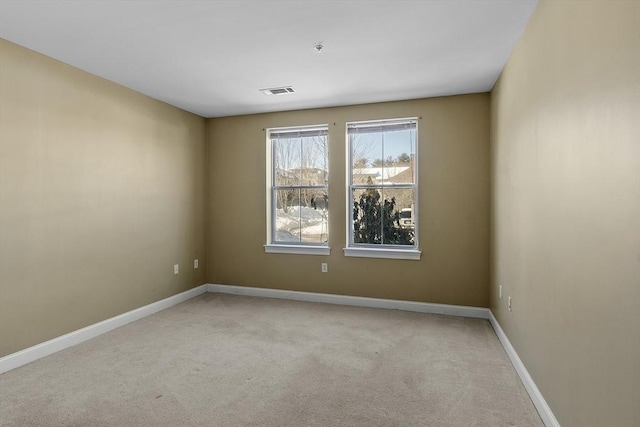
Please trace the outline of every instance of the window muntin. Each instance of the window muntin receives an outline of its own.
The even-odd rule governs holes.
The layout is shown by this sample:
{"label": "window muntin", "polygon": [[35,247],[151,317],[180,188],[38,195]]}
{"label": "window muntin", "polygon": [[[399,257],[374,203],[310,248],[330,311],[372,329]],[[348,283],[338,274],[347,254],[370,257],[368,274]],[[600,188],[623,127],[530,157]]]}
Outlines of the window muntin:
{"label": "window muntin", "polygon": [[418,246],[417,220],[417,118],[347,123],[348,153],[349,212],[348,217],[348,247],[378,249],[378,248],[415,250]]}
{"label": "window muntin", "polygon": [[268,130],[268,139],[270,159],[269,175],[268,244],[318,246],[326,246],[328,242],[328,156],[327,125],[290,128],[274,128]]}

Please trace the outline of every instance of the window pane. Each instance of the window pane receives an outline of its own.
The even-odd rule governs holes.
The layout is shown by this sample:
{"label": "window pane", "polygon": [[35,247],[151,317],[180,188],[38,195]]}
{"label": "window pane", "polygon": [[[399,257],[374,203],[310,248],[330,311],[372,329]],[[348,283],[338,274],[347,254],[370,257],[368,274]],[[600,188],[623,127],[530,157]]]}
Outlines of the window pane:
{"label": "window pane", "polygon": [[326,243],[328,239],[328,195],[326,190],[290,189],[292,190],[276,190],[278,206],[275,215],[276,242],[285,243]]}
{"label": "window pane", "polygon": [[357,244],[413,245],[415,232],[415,228],[413,212],[413,189],[392,189],[379,187],[363,190],[353,190],[353,197],[352,217],[353,223],[353,242]]}
{"label": "window pane", "polygon": [[297,207],[299,213],[301,230],[300,234],[302,237],[301,241],[305,243],[328,243],[328,195],[326,190],[301,190],[301,196],[302,204]]}
{"label": "window pane", "polygon": [[383,194],[384,200],[384,218],[383,223],[384,227],[383,240],[383,244],[394,245],[413,245],[415,233],[415,224],[414,189],[396,189],[384,188]]}
{"label": "window pane", "polygon": [[274,240],[277,242],[285,242],[300,243],[300,219],[298,205],[299,205],[300,189],[292,189],[290,190],[276,190],[276,201],[277,205],[275,211],[275,233]]}
{"label": "window pane", "polygon": [[361,189],[353,191],[353,204],[352,209],[353,231],[353,243],[360,244],[382,244],[381,206],[382,188],[374,188],[364,190]]}
{"label": "window pane", "polygon": [[313,137],[307,137],[302,139],[302,180],[301,185],[327,185],[328,171],[327,140],[326,136],[315,136]]}
{"label": "window pane", "polygon": [[415,136],[415,129],[407,129],[388,132],[384,132],[384,144],[383,148],[385,155],[383,178],[385,183],[391,183],[395,184],[399,183],[408,184],[414,183]]}
{"label": "window pane", "polygon": [[352,168],[352,184],[376,184],[382,181],[383,146],[381,133],[350,133],[349,138],[351,152]]}
{"label": "window pane", "polygon": [[273,140],[274,154],[274,185],[281,186],[300,185],[301,180],[300,176],[301,164],[301,138],[284,138]]}

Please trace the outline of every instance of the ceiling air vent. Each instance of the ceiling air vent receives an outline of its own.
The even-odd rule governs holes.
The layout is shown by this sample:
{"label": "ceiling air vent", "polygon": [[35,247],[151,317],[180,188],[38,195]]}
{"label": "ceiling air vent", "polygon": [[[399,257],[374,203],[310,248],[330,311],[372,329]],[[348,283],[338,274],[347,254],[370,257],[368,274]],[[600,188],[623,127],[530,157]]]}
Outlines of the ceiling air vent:
{"label": "ceiling air vent", "polygon": [[264,89],[260,89],[259,91],[266,95],[282,95],[294,93],[295,91],[291,86],[288,86],[284,87],[270,88]]}

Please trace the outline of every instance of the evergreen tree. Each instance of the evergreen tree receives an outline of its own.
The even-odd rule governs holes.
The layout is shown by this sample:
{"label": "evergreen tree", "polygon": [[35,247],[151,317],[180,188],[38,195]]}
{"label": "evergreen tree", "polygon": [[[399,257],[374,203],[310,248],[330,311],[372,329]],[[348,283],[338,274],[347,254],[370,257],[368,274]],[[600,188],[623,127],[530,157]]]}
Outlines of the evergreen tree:
{"label": "evergreen tree", "polygon": [[397,159],[399,163],[409,163],[411,158],[410,157],[407,153],[401,153],[398,157]]}
{"label": "evergreen tree", "polygon": [[396,201],[395,197],[381,201],[381,195],[377,190],[372,189],[364,191],[360,196],[359,200],[354,203],[353,214],[354,226],[353,224],[354,238],[354,243],[412,245],[414,237],[414,232],[412,229],[404,228],[400,225],[400,213],[395,210]]}

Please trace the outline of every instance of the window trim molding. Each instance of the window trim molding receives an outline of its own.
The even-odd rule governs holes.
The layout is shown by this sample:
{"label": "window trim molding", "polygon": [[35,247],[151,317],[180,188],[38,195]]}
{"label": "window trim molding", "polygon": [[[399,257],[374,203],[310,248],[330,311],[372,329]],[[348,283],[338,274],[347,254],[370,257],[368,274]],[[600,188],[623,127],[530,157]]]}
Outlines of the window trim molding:
{"label": "window trim molding", "polygon": [[[273,204],[274,181],[273,183],[274,152],[271,134],[272,130],[283,133],[295,133],[296,130],[309,131],[326,130],[327,144],[328,138],[329,124],[324,124],[308,125],[265,128],[266,152],[266,204],[266,243],[264,246],[265,253],[301,254],[306,255],[329,255],[330,249],[328,241],[325,243],[311,243],[281,242],[275,241],[274,219],[276,216],[276,208]],[[327,180],[326,190],[328,194],[329,186]],[[327,174],[331,173],[328,167]],[[325,186],[317,186],[320,187],[325,188]]]}
{"label": "window trim molding", "polygon": [[377,258],[395,259],[414,260],[420,260],[422,252],[416,248],[398,249],[380,248],[360,247],[357,246],[353,247],[349,247],[343,248],[344,255],[348,257]]}
{"label": "window trim molding", "polygon": [[[388,119],[377,119],[345,122],[346,170],[345,178],[346,190],[347,223],[346,228],[346,246],[343,250],[345,256],[356,257],[403,259],[419,260],[421,253],[419,249],[419,222],[418,218],[419,208],[418,180],[419,138],[419,122],[421,117],[411,117]],[[352,188],[361,186],[352,184],[353,163],[351,141],[349,137],[349,126],[371,124],[374,129],[377,123],[397,124],[411,121],[415,122],[415,136],[413,182],[411,186],[414,190],[414,204],[413,208],[414,222],[414,244],[410,246],[400,246],[391,248],[387,245],[379,245],[375,248],[368,244],[353,243],[353,203]],[[401,186],[408,186],[408,184],[402,184]]]}
{"label": "window trim molding", "polygon": [[308,255],[316,255],[325,256],[330,255],[330,247],[327,245],[305,245],[275,244],[265,244],[264,247],[265,253],[291,254]]}

